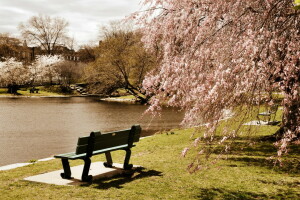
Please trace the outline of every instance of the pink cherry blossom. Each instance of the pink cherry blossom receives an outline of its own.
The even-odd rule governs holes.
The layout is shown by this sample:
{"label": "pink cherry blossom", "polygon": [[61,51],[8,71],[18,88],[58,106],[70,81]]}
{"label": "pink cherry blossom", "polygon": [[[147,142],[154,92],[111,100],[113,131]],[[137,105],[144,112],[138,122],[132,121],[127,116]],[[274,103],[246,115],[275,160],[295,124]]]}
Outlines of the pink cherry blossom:
{"label": "pink cherry blossom", "polygon": [[[225,110],[237,108],[244,104],[245,116],[252,111],[254,107],[266,103],[272,103],[272,91],[284,94],[282,124],[282,136],[278,143],[279,155],[286,151],[291,141],[300,136],[300,59],[300,11],[291,9],[293,5],[291,0],[231,0],[223,1],[203,0],[199,1],[189,0],[144,0],[142,5],[150,7],[144,12],[135,13],[134,16],[145,34],[143,40],[147,48],[152,51],[159,49],[159,68],[148,74],[143,84],[148,95],[152,96],[150,110],[158,109],[164,104],[185,110],[185,115],[182,125],[189,127],[210,124],[205,130],[205,137],[213,140],[219,122],[224,118],[223,114]],[[239,131],[239,126],[232,134],[236,135]],[[240,113],[236,112],[233,119]],[[228,133],[224,132],[225,137]]]}

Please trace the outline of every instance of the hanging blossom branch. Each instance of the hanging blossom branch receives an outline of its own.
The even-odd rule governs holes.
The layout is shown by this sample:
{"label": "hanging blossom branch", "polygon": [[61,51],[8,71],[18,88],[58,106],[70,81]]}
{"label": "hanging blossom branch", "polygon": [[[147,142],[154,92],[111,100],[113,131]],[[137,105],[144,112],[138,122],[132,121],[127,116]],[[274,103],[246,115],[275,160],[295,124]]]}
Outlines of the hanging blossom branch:
{"label": "hanging blossom branch", "polygon": [[[277,90],[284,95],[282,125],[278,133],[278,157],[286,152],[290,143],[300,138],[300,84],[300,52],[299,48],[300,44],[299,36],[300,24],[299,11],[292,10],[292,2],[288,0],[256,0],[252,1],[240,0],[231,0],[218,3],[211,0],[196,1],[184,0],[144,0],[145,5],[168,8],[168,15],[157,15],[153,10],[137,14],[138,23],[146,34],[143,39],[145,46],[151,50],[154,46],[158,46],[161,52],[159,68],[150,73],[144,81],[143,85],[148,95],[152,95],[150,110],[161,109],[162,104],[178,107],[185,111],[185,116],[182,124],[186,126],[198,126],[204,130],[204,140],[208,147],[197,146],[198,152],[204,152],[208,156],[211,152],[211,142],[216,141],[216,131],[220,122],[224,117],[224,112],[229,109],[241,109],[245,116],[255,109],[257,105],[274,103],[268,95]],[[238,127],[232,131],[224,129],[220,134],[228,140],[240,134],[240,129],[243,119],[238,119],[240,123]],[[196,159],[193,169],[198,169],[201,164],[200,160]],[[238,117],[238,111],[233,116],[232,121]],[[188,149],[182,152],[185,156]]]}

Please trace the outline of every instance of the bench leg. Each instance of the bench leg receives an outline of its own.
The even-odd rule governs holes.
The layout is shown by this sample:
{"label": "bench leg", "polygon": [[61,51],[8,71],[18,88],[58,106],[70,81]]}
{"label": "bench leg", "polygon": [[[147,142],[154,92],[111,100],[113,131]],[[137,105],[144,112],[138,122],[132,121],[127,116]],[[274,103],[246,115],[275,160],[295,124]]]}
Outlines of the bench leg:
{"label": "bench leg", "polygon": [[83,170],[82,177],[81,177],[83,182],[88,182],[92,180],[92,176],[90,175],[88,175],[90,168],[91,163],[91,159],[89,158],[85,158],[84,161],[84,166]]}
{"label": "bench leg", "polygon": [[71,171],[68,159],[61,159],[63,167],[64,173],[61,173],[61,177],[64,179],[71,179]]}
{"label": "bench leg", "polygon": [[131,149],[126,149],[125,152],[126,150],[126,154],[123,167],[126,171],[127,170],[132,169],[133,165],[131,164],[129,164],[129,162],[131,154]]}
{"label": "bench leg", "polygon": [[110,152],[106,152],[105,154],[107,162],[105,162],[103,163],[105,167],[110,167],[111,168],[113,164],[113,163],[112,159],[111,154]]}
{"label": "bench leg", "polygon": [[261,124],[260,120],[261,122],[261,120],[258,114],[257,116],[257,120],[258,120],[257,124]]}
{"label": "bench leg", "polygon": [[267,124],[269,124],[271,121],[271,115],[269,115],[268,118]]}

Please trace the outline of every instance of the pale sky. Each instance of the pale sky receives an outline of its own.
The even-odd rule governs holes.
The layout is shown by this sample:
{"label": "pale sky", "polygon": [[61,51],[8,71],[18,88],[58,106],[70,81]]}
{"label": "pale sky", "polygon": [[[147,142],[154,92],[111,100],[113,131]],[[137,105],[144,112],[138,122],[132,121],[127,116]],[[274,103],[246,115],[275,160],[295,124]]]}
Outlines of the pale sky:
{"label": "pale sky", "polygon": [[45,14],[54,17],[58,16],[63,18],[69,22],[68,33],[69,31],[69,36],[74,37],[78,44],[87,44],[93,41],[97,41],[99,37],[99,27],[106,25],[111,21],[120,20],[131,14],[133,12],[140,10],[140,0],[0,0],[0,33],[9,33],[15,36],[20,36],[18,26],[20,22],[25,22],[32,16],[40,14]]}

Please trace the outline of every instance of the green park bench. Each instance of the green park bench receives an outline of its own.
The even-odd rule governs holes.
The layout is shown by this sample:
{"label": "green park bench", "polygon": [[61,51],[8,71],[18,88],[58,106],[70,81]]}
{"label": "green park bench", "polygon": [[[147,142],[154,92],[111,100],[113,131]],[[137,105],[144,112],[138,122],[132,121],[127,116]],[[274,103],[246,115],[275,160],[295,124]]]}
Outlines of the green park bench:
{"label": "green park bench", "polygon": [[67,153],[53,156],[56,158],[60,158],[62,162],[64,173],[61,173],[61,177],[64,179],[71,179],[71,171],[69,163],[69,160],[73,160],[80,159],[84,160],[84,166],[81,179],[85,182],[91,181],[93,177],[90,175],[88,175],[90,169],[91,161],[92,156],[100,154],[105,153],[107,162],[103,162],[105,167],[113,167],[113,163],[112,158],[110,152],[118,150],[125,150],[126,152],[123,168],[126,170],[132,169],[133,165],[128,163],[130,159],[131,153],[131,148],[136,145],[132,144],[139,141],[141,131],[141,127],[139,125],[135,125],[130,129],[123,130],[102,134],[99,131],[90,133],[90,136],[84,137],[79,137],[78,140],[76,150],[75,152]]}
{"label": "green park bench", "polygon": [[[271,106],[267,111],[263,112],[257,114],[258,124],[261,124],[261,121],[267,122],[267,124],[270,124],[271,122],[271,118],[273,115],[273,119],[272,123],[276,122],[275,121],[276,114],[279,106],[278,104],[275,104]],[[261,119],[262,116],[265,119]]]}
{"label": "green park bench", "polygon": [[33,88],[30,89],[30,93],[38,93],[39,91],[39,89],[33,87]]}

